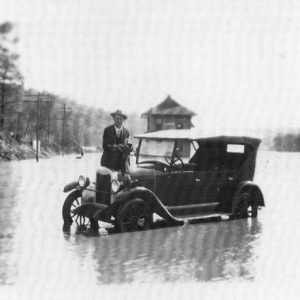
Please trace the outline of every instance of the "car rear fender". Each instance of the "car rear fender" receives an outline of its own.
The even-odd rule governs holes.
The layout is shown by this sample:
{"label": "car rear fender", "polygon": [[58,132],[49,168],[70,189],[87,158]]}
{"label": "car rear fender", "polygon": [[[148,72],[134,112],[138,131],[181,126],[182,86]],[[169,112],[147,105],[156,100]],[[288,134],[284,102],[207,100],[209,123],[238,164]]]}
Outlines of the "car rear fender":
{"label": "car rear fender", "polygon": [[239,199],[239,195],[240,195],[242,191],[246,190],[249,191],[249,190],[253,193],[255,193],[255,200],[258,206],[265,206],[264,198],[261,190],[257,184],[251,181],[244,181],[239,183],[235,192],[232,203],[232,207],[231,208],[233,213],[238,205]]}
{"label": "car rear fender", "polygon": [[154,193],[145,187],[138,186],[130,189],[126,188],[117,194],[115,202],[102,211],[97,212],[93,217],[97,220],[103,220],[108,218],[115,213],[120,206],[131,199],[136,198],[142,198],[151,208],[153,212],[166,219],[170,224],[175,225],[183,225],[184,221],[180,219],[176,218],[167,210],[163,204]]}

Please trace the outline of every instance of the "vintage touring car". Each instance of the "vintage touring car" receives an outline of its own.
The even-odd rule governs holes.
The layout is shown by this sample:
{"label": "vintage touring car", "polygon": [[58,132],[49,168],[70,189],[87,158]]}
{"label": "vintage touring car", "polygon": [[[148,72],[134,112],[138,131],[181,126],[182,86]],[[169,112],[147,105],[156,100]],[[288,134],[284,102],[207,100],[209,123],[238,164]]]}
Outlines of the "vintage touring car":
{"label": "vintage touring car", "polygon": [[166,130],[136,135],[138,146],[136,150],[135,166],[131,165],[131,180],[124,180],[121,175],[101,167],[96,172],[96,179],[94,183],[90,182],[89,178],[81,175],[78,180],[65,186],[64,192],[71,192],[66,199],[63,206],[64,229],[69,230],[72,223],[76,223],[78,228],[87,228],[98,229],[98,221],[111,223],[117,231],[121,232],[143,230],[153,227],[153,216],[158,216],[170,226],[209,220],[256,217],[258,212],[258,208],[265,205],[263,195],[258,185],[253,182],[257,151],[261,140],[255,138],[230,136],[204,137],[195,134],[190,130]]}

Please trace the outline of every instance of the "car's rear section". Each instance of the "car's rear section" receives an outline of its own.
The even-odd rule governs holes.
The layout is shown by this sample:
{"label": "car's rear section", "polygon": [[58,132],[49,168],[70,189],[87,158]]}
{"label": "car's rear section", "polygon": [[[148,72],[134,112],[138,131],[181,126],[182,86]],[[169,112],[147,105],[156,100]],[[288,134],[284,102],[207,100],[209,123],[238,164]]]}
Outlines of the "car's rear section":
{"label": "car's rear section", "polygon": [[[177,172],[177,175],[171,175],[178,181],[174,185],[169,195],[175,194],[172,201],[167,200],[167,208],[174,216],[195,221],[208,220],[218,218],[229,218],[243,216],[247,216],[247,210],[249,210],[249,216],[257,217],[257,207],[264,206],[264,201],[262,193],[260,189],[253,181],[255,170],[257,150],[260,143],[259,139],[244,137],[219,137],[215,138],[201,139],[198,141],[199,147],[197,151],[191,159],[189,163],[193,166],[193,170]],[[254,213],[250,213],[251,208]]]}

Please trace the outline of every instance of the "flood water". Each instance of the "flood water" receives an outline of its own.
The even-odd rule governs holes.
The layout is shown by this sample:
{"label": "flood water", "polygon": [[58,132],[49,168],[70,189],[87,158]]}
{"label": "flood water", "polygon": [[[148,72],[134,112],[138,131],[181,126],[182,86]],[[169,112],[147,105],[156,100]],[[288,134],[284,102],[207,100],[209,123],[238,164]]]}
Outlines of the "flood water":
{"label": "flood water", "polygon": [[4,163],[0,163],[0,299],[107,299],[111,298],[144,299],[230,299],[299,299],[300,265],[299,259],[300,253],[300,153],[259,152],[255,180],[260,186],[264,194],[267,207],[259,211],[258,219],[239,220],[164,228],[142,232],[106,235],[104,231],[100,230],[101,235],[92,237],[82,234],[63,234],[61,210],[65,195],[62,191],[64,184],[75,179],[82,173],[88,175],[94,174],[100,158],[99,154],[85,155],[83,159],[78,159],[73,155],[42,160],[38,164],[33,160]]}

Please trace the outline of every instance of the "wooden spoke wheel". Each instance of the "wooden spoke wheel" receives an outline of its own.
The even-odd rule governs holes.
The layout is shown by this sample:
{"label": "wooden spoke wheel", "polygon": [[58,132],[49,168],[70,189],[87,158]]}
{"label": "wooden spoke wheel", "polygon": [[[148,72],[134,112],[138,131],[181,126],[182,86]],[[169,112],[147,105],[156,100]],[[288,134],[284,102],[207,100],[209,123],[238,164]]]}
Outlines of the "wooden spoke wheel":
{"label": "wooden spoke wheel", "polygon": [[81,205],[81,201],[82,195],[81,191],[76,190],[69,194],[65,200],[62,210],[62,214],[64,223],[63,228],[64,231],[69,231],[72,224],[75,223],[77,226],[77,230],[86,230],[89,224],[90,224],[90,220],[86,217],[77,215],[71,211]]}
{"label": "wooden spoke wheel", "polygon": [[238,218],[246,218],[250,217],[253,218],[257,217],[258,211],[258,207],[256,203],[255,198],[253,193],[246,191],[248,192],[243,192],[239,195],[239,199],[238,204],[235,215]]}
{"label": "wooden spoke wheel", "polygon": [[118,231],[123,232],[128,232],[146,230],[151,228],[152,222],[152,212],[150,206],[143,200],[139,198],[135,198],[130,200],[120,207],[117,212],[116,217],[116,222],[115,226]]}

